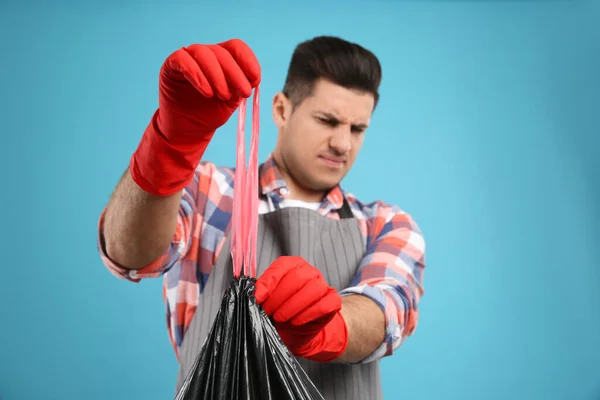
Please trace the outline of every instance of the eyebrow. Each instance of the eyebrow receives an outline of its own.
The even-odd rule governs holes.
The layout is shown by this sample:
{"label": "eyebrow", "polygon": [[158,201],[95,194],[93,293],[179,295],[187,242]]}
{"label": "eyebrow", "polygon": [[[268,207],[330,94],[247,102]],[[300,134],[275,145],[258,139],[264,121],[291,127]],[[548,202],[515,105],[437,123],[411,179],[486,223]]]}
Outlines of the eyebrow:
{"label": "eyebrow", "polygon": [[[335,115],[329,112],[319,111],[316,113],[319,114],[326,118],[334,120],[339,121],[339,118]],[[363,130],[368,128],[368,124],[352,124],[350,125],[354,128],[361,129]]]}

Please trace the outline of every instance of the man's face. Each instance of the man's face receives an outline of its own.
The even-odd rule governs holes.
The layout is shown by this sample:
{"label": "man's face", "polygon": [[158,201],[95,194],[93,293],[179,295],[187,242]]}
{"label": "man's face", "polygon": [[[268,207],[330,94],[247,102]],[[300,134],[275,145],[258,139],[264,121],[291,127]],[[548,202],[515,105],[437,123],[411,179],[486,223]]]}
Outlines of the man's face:
{"label": "man's face", "polygon": [[274,100],[273,109],[274,118],[279,130],[278,143],[274,154],[275,160],[286,175],[295,182],[287,182],[294,189],[312,193],[326,191],[337,185],[350,170],[363,143],[365,131],[369,124],[374,107],[374,96],[368,93],[351,90],[320,79],[315,85],[311,96],[306,98],[292,110],[292,105],[286,97],[278,93]]}

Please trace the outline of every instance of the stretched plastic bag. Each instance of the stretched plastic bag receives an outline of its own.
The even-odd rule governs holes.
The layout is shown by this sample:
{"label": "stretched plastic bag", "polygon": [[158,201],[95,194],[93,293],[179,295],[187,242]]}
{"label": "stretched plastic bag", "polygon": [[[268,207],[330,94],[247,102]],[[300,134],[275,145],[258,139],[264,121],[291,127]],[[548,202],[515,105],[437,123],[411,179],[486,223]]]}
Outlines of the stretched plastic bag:
{"label": "stretched plastic bag", "polygon": [[246,114],[246,99],[241,103],[239,111],[236,164],[232,222],[231,253],[233,260],[233,279],[226,290],[220,307],[210,332],[203,345],[192,368],[186,377],[175,400],[240,400],[244,399],[279,400],[324,400],[301,366],[283,343],[269,318],[253,297],[255,287],[258,210],[258,181],[259,87],[254,92],[252,119],[252,134],[248,164],[246,169],[244,129]]}

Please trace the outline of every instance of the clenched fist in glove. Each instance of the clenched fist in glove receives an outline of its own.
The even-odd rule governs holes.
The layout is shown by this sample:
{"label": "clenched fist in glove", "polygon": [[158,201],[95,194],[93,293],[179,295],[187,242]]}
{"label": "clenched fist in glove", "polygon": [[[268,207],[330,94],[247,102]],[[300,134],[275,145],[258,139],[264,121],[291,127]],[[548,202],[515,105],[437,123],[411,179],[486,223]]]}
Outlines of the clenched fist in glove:
{"label": "clenched fist in glove", "polygon": [[146,130],[140,143],[130,162],[130,170],[133,180],[143,189],[152,194],[164,196],[176,193],[185,187],[191,180],[205,150],[217,129],[225,124],[241,103],[242,98],[248,98],[261,79],[261,70],[256,57],[250,48],[241,40],[235,39],[221,43],[208,45],[196,44],[179,49],[170,55],[161,67],[159,79],[159,106]]}
{"label": "clenched fist in glove", "polygon": [[255,296],[257,301],[271,318],[284,343],[294,355],[308,359],[324,362],[333,360],[339,356],[345,351],[348,341],[348,335],[347,326],[341,314],[341,297],[335,290],[327,284],[320,271],[300,257],[290,256],[284,256],[277,259],[256,281]]}

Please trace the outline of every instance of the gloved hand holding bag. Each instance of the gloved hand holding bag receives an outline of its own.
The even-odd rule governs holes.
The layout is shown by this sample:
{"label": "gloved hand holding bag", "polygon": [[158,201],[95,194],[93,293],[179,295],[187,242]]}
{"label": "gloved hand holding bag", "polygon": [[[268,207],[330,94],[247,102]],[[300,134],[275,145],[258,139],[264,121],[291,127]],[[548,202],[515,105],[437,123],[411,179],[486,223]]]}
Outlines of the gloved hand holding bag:
{"label": "gloved hand holding bag", "polygon": [[216,130],[226,123],[240,105],[242,99],[249,98],[261,80],[261,69],[255,54],[244,42],[238,39],[233,39],[217,44],[195,44],[179,49],[171,54],[161,66],[159,78],[159,106],[146,129],[137,149],[130,159],[130,171],[133,179],[144,191],[160,196],[171,195],[183,189],[193,178],[195,170]]}

